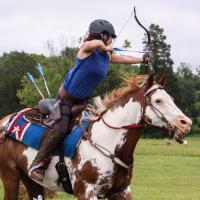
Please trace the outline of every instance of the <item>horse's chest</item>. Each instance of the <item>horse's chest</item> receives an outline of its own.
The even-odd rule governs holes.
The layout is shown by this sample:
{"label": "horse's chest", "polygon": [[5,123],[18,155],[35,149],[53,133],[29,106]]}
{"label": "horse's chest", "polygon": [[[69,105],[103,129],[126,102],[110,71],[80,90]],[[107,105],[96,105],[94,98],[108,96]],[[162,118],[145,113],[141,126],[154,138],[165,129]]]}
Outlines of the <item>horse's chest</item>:
{"label": "horse's chest", "polygon": [[130,180],[128,171],[124,170],[125,169],[116,170],[114,166],[112,170],[102,170],[104,169],[98,170],[96,167],[92,168],[91,163],[90,165],[88,161],[88,170],[83,170],[81,169],[77,174],[75,171],[76,179],[74,186],[75,191],[76,190],[76,186],[78,186],[77,188],[84,183],[84,188],[89,188],[92,186],[93,189],[97,195],[97,196],[102,197],[113,194],[114,193],[120,191],[124,191],[130,183]]}
{"label": "horse's chest", "polygon": [[114,166],[112,162],[111,161],[107,162],[103,161],[106,159],[100,159],[92,158],[87,160],[86,160],[77,165],[76,169],[74,173],[77,177],[82,179],[87,182],[92,184],[99,185],[110,184],[112,180],[111,180],[114,173]]}
{"label": "horse's chest", "polygon": [[73,184],[75,189],[80,187],[81,186],[79,185],[84,183],[84,187],[89,188],[92,184],[92,186],[97,194],[97,195],[102,196],[109,194],[113,191],[124,189],[129,185],[129,174],[127,170],[122,168],[122,167],[117,166],[117,168],[112,161],[108,157],[104,157],[98,158],[98,155],[97,155],[92,154],[90,159],[86,160],[79,158],[80,163],[76,166],[76,169],[73,173]]}

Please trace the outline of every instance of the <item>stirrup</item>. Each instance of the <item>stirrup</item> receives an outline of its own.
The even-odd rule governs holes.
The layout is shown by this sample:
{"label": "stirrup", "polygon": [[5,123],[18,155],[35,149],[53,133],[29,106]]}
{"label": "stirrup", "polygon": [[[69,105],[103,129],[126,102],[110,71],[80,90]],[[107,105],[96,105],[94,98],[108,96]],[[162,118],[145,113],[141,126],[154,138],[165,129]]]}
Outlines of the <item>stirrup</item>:
{"label": "stirrup", "polygon": [[45,169],[41,166],[43,165],[39,164],[31,167],[30,168],[28,172],[28,175],[35,180],[41,182],[43,182],[45,171]]}

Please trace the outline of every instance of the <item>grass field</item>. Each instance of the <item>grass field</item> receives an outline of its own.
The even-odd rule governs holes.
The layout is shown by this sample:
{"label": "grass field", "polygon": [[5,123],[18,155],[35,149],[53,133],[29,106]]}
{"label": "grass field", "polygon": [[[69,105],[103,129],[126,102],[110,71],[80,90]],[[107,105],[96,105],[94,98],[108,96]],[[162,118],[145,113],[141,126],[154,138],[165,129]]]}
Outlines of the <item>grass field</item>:
{"label": "grass field", "polygon": [[[200,200],[200,138],[196,137],[188,138],[188,145],[180,145],[174,142],[169,146],[165,145],[164,140],[145,139],[141,139],[138,144],[136,149],[134,159],[135,157],[134,175],[131,186],[132,190],[132,195],[134,198],[134,200]],[[57,198],[54,198],[54,200],[62,200],[66,199],[71,200],[76,199],[63,193],[59,193]],[[4,191],[0,190],[0,199],[3,199],[2,192]]]}

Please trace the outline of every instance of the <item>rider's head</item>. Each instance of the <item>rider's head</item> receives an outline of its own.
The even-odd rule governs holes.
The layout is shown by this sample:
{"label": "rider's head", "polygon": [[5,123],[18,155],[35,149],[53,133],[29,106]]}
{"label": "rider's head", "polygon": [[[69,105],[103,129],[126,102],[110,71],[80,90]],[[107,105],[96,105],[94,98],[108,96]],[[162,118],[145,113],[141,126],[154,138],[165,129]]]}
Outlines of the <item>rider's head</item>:
{"label": "rider's head", "polygon": [[110,35],[113,39],[117,37],[115,33],[115,31],[113,25],[109,22],[105,20],[99,19],[94,21],[90,24],[89,29],[89,35],[87,39],[85,40],[99,39],[101,40],[105,37],[103,36],[110,37]]}

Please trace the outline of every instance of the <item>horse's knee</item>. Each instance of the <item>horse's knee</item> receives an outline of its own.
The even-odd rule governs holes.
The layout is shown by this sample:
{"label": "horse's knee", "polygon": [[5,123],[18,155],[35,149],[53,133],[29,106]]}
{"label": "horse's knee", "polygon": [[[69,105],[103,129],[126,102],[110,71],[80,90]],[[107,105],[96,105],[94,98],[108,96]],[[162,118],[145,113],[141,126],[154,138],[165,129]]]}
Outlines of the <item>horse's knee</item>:
{"label": "horse's knee", "polygon": [[115,193],[108,198],[108,200],[132,200],[132,197],[130,189],[129,188],[121,192]]}

